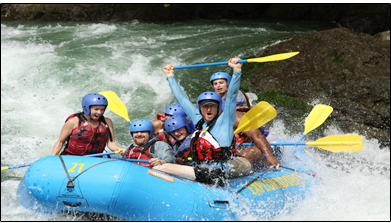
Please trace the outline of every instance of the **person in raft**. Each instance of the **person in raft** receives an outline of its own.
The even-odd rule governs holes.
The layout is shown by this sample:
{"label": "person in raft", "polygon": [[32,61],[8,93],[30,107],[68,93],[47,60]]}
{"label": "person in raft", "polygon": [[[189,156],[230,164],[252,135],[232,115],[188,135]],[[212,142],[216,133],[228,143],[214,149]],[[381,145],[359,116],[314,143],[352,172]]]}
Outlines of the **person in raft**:
{"label": "person in raft", "polygon": [[164,126],[165,130],[167,131],[169,135],[173,137],[176,141],[173,146],[173,151],[178,163],[188,165],[190,161],[186,159],[190,151],[190,145],[192,133],[194,133],[195,129],[194,125],[192,121],[187,119],[186,116],[174,115],[165,121]]}
{"label": "person in raft", "polygon": [[[82,106],[83,112],[72,114],[66,120],[64,125],[61,130],[60,135],[52,150],[52,155],[85,155],[98,153],[102,153],[107,145],[108,148],[113,151],[125,151],[119,147],[115,141],[113,126],[112,120],[103,116],[108,103],[107,99],[102,95],[93,93],[84,96],[82,100]],[[60,152],[63,147],[62,153]]]}
{"label": "person in raft", "polygon": [[158,114],[158,116],[162,118],[161,119],[153,120],[152,122],[154,126],[155,130],[155,134],[158,139],[169,144],[171,146],[173,146],[176,141],[173,137],[169,135],[167,131],[165,131],[164,126],[165,121],[171,117],[175,115],[179,115],[182,116],[187,117],[187,115],[183,109],[179,104],[170,104],[165,110],[164,116],[163,114]]}
{"label": "person in raft", "polygon": [[[213,74],[212,74],[210,78],[210,82],[215,92],[219,94],[222,98],[223,99],[223,103],[224,105],[227,96],[228,88],[229,85],[231,81],[231,77],[228,73],[224,72],[217,72]],[[237,109],[246,109],[247,112],[252,106],[251,101],[248,95],[244,92],[240,90],[238,92],[238,97],[237,95],[236,102]]]}
{"label": "person in raft", "polygon": [[137,163],[144,166],[157,166],[166,163],[175,163],[176,161],[173,151],[171,146],[166,143],[159,140],[154,136],[154,127],[151,121],[146,119],[141,119],[133,122],[130,127],[130,133],[132,137],[134,142],[129,146],[124,155],[126,159],[132,159],[149,160],[149,163],[139,162]]}
{"label": "person in raft", "polygon": [[[270,168],[279,168],[279,162],[273,154],[273,152],[278,155],[280,152],[278,148],[272,148],[268,141],[273,142],[275,141],[275,137],[271,134],[269,132],[265,131],[263,126],[260,128],[236,134],[235,137],[237,143],[250,143],[254,142],[256,146],[237,146],[237,150],[240,155],[248,159],[252,165],[252,169],[256,170],[263,167],[265,163]],[[231,77],[228,73],[224,72],[217,72],[212,74],[210,78],[210,83],[216,93],[219,93],[223,100],[227,97],[228,87],[231,81]],[[236,113],[236,121],[234,126],[235,130],[245,112],[249,111],[252,106],[248,96],[243,92],[239,90],[236,102],[237,102]]]}
{"label": "person in raft", "polygon": [[166,74],[170,87],[175,98],[184,109],[186,113],[196,125],[196,132],[192,134],[192,139],[190,145],[190,153],[189,157],[194,162],[192,166],[173,164],[165,164],[152,168],[157,170],[200,182],[219,186],[223,186],[227,178],[233,178],[248,175],[251,171],[251,164],[246,158],[235,156],[233,141],[234,136],[233,127],[236,117],[235,113],[236,109],[236,100],[240,84],[241,72],[242,63],[238,63],[239,58],[231,58],[228,63],[228,66],[232,67],[234,71],[227,95],[224,111],[222,111],[222,99],[219,94],[212,92],[202,92],[197,99],[197,109],[187,97],[175,79],[173,65],[167,65],[162,69]]}

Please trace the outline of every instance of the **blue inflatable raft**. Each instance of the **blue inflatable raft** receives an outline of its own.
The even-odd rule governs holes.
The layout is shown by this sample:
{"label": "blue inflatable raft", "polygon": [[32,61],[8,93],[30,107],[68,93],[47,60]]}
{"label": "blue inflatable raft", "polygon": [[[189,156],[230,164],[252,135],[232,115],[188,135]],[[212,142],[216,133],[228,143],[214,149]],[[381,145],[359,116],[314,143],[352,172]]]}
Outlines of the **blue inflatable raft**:
{"label": "blue inflatable raft", "polygon": [[315,162],[305,153],[303,148],[291,148],[285,147],[284,151],[289,151],[281,161],[282,167],[273,170],[255,173],[249,176],[231,179],[224,188],[215,187],[171,176],[124,160],[116,159],[75,156],[51,156],[40,159],[28,169],[17,190],[17,197],[19,204],[26,208],[43,213],[59,213],[64,211],[103,214],[130,221],[234,221],[243,220],[243,213],[252,214],[258,219],[267,220],[288,211],[310,194],[310,191],[318,182],[308,165]]}

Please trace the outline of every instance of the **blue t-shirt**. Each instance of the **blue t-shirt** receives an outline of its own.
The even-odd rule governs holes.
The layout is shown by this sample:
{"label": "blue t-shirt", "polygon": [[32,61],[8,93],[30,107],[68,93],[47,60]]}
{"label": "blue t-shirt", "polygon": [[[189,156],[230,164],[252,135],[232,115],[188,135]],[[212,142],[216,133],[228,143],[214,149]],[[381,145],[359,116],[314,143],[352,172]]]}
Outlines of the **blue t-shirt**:
{"label": "blue t-shirt", "polygon": [[[240,84],[241,72],[234,72],[228,89],[226,101],[225,102],[223,111],[217,119],[214,125],[208,130],[212,136],[216,139],[220,146],[221,147],[228,147],[232,144],[232,140],[234,136],[233,126],[235,122],[236,118],[236,100]],[[191,102],[187,97],[184,92],[179,85],[174,76],[166,78],[169,82],[170,87],[174,96],[180,105],[182,106],[186,113],[195,124],[204,117],[199,113],[199,109],[194,105]],[[203,125],[203,129],[207,128],[207,121]]]}

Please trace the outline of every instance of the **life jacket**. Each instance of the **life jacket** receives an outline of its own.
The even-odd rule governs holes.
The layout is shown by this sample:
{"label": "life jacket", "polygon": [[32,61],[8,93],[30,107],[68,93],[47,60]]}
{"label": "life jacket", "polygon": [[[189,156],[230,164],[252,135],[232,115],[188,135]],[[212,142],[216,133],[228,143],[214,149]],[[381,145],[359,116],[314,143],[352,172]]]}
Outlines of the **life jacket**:
{"label": "life jacket", "polygon": [[88,122],[83,113],[76,113],[71,115],[67,118],[65,122],[72,118],[76,116],[79,120],[78,127],[72,130],[71,135],[66,139],[64,150],[61,155],[85,155],[89,154],[102,153],[106,145],[109,136],[112,142],[112,138],[110,130],[103,116],[100,119],[98,126],[94,127],[88,124]]}
{"label": "life jacket", "polygon": [[[235,153],[234,149],[235,139],[230,147],[221,147],[215,138],[208,131],[202,130],[202,124],[205,122],[202,118],[196,125],[197,132],[196,130],[192,135],[192,139],[190,143],[190,152],[186,158],[189,160],[192,160],[198,163],[202,161],[210,161],[223,162],[229,160]],[[209,123],[208,127],[212,127],[217,119],[218,118],[214,118],[216,119]]]}
{"label": "life jacket", "polygon": [[241,106],[237,106],[236,109],[236,111],[243,112],[245,113],[249,111],[252,107]]}
{"label": "life jacket", "polygon": [[[236,141],[235,148],[238,150],[240,150],[242,142],[243,143],[251,143],[254,141],[251,138],[247,137],[244,133],[240,132],[241,133],[235,134],[234,138],[235,136]],[[239,146],[238,144],[239,142]]]}
{"label": "life jacket", "polygon": [[159,115],[162,115],[163,119],[161,119],[162,123],[163,121],[162,128],[159,129],[159,132],[154,136],[157,138],[161,141],[168,143],[171,147],[175,144],[176,140],[170,134],[164,130],[165,118],[164,120],[165,116],[164,114],[158,114],[157,116],[159,120]]}
{"label": "life jacket", "polygon": [[[153,138],[152,140],[141,146],[136,147],[133,143],[130,145],[126,152],[125,158],[128,159],[135,159],[146,160],[150,160],[152,157],[151,153],[154,153],[154,147],[156,142],[159,141],[157,138]],[[151,167],[150,163],[138,162],[137,164],[144,166]]]}
{"label": "life jacket", "polygon": [[245,112],[249,111],[253,106],[252,106],[249,96],[244,92],[240,90],[245,97],[246,103],[248,106],[249,104],[249,107],[245,106],[238,106],[236,107],[236,111]]}
{"label": "life jacket", "polygon": [[193,161],[188,159],[190,151],[190,147],[191,139],[192,135],[188,135],[185,139],[181,141],[177,141],[173,146],[174,153],[177,160],[180,164],[188,165]]}
{"label": "life jacket", "polygon": [[157,113],[157,116],[156,116],[158,120],[160,120],[164,121],[165,119],[165,114]]}
{"label": "life jacket", "polygon": [[[237,134],[236,133],[234,137],[235,137],[236,142],[235,144],[236,150],[240,149],[242,143],[253,143],[253,140],[245,135],[245,134],[241,132]],[[264,126],[259,127],[259,128],[263,134],[265,138],[269,135],[269,132],[265,130]]]}
{"label": "life jacket", "polygon": [[165,131],[163,129],[163,131],[158,133],[156,137],[157,138],[161,141],[168,143],[171,147],[175,144],[176,140],[170,135]]}
{"label": "life jacket", "polygon": [[[253,141],[243,133],[237,133],[239,134],[235,134],[236,143],[252,143]],[[236,109],[236,111],[243,112],[245,113],[249,111],[252,107],[253,106],[248,107],[244,106],[237,106]],[[263,126],[259,127],[259,128],[266,138],[268,136],[269,132],[265,130],[265,127]],[[241,91],[245,97],[248,105],[251,105],[249,96],[245,93],[246,92]],[[236,149],[237,149],[241,146],[239,145],[235,145]]]}

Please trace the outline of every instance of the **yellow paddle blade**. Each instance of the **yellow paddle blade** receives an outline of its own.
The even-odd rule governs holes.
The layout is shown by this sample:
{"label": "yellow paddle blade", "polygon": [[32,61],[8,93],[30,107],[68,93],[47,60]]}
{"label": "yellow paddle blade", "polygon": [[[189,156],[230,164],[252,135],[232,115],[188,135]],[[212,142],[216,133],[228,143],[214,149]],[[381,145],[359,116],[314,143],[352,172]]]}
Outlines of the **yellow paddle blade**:
{"label": "yellow paddle blade", "polygon": [[292,57],[300,53],[298,52],[289,52],[291,53],[287,53],[277,54],[269,56],[256,58],[248,59],[247,60],[248,63],[255,62],[266,62],[275,61],[284,60]]}
{"label": "yellow paddle blade", "polygon": [[332,113],[333,109],[331,106],[326,105],[318,104],[312,110],[306,119],[305,124],[305,130],[303,134],[306,134],[319,126],[326,120],[331,113]]}
{"label": "yellow paddle blade", "polygon": [[306,145],[309,145],[318,147],[327,150],[335,152],[358,152],[362,150],[363,144],[361,136],[355,134],[351,134],[349,135],[340,135],[328,136],[312,142],[307,142]]}
{"label": "yellow paddle blade", "polygon": [[237,133],[252,130],[258,128],[271,120],[276,117],[277,113],[273,106],[271,106],[268,102],[264,101],[261,101],[246,113],[242,117],[237,129],[236,129],[234,133],[237,134]]}
{"label": "yellow paddle blade", "polygon": [[130,120],[128,116],[127,108],[115,92],[111,91],[103,91],[105,92],[100,92],[98,93],[106,97],[108,101],[108,108],[115,113],[123,118],[127,121],[129,122]]}
{"label": "yellow paddle blade", "polygon": [[4,167],[1,167],[1,171],[6,170],[8,170],[8,166]]}

